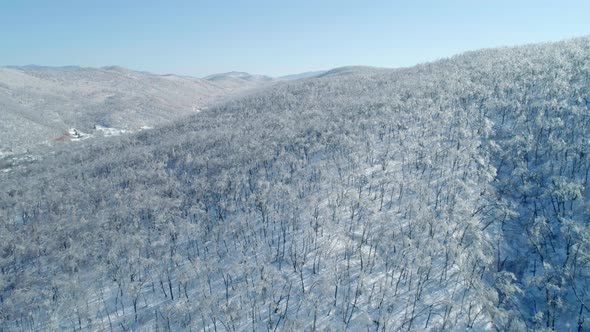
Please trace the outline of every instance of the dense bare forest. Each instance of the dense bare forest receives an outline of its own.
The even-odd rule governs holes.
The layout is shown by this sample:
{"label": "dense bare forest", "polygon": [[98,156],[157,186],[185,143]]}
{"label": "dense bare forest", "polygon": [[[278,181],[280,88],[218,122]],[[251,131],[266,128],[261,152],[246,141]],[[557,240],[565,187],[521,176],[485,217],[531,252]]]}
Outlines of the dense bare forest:
{"label": "dense bare forest", "polygon": [[590,213],[588,179],[590,168],[590,38],[581,38],[557,43],[477,51],[405,69],[346,68],[279,84],[218,104],[186,120],[136,134],[61,146],[28,165],[0,174],[0,330],[139,330],[272,331],[331,330],[407,331],[418,330],[541,330],[582,331],[590,329]]}

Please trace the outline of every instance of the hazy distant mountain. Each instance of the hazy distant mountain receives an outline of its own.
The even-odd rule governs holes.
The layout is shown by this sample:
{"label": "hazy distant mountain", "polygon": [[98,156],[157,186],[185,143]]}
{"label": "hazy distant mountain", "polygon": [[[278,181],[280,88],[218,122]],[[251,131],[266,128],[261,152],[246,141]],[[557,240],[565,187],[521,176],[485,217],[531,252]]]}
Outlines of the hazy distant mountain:
{"label": "hazy distant mountain", "polygon": [[268,76],[262,75],[258,75],[250,74],[245,72],[231,71],[232,72],[221,73],[210,75],[203,78],[210,81],[217,81],[227,79],[227,78],[240,79],[248,81],[270,81],[274,79]]}
{"label": "hazy distant mountain", "polygon": [[104,128],[133,131],[143,127],[166,123],[196,112],[200,109],[229,94],[255,87],[263,82],[271,82],[271,78],[243,73],[220,74],[206,79],[173,75],[157,75],[145,72],[139,72],[116,66],[97,68],[84,68],[72,66],[60,67],[49,67],[30,65],[21,67],[0,67],[0,151],[17,151],[43,144],[51,144],[57,140],[63,139],[70,129],[75,128],[81,133],[92,134],[97,125]]}
{"label": "hazy distant mountain", "polygon": [[[276,77],[272,77],[263,75],[255,75],[244,72],[239,72],[235,71],[223,73],[215,74],[204,77],[206,80],[217,83],[223,86],[229,82],[239,82],[243,81],[252,82],[260,82],[283,81],[287,81],[303,79],[316,77],[320,76],[324,74],[329,71],[323,70],[318,71],[312,71]],[[345,67],[348,68],[353,68],[351,67]],[[364,68],[362,67],[356,67],[359,68]]]}
{"label": "hazy distant mountain", "polygon": [[231,71],[233,72],[215,74],[208,76],[204,77],[204,81],[205,80],[212,83],[221,88],[233,91],[237,89],[241,89],[245,87],[252,87],[259,86],[262,84],[268,84],[273,82],[275,80],[271,77],[262,75],[255,75],[244,72]]}
{"label": "hazy distant mountain", "polygon": [[277,79],[281,80],[285,81],[303,79],[317,77],[327,72],[323,70],[321,71],[312,71],[296,74],[282,76]]}
{"label": "hazy distant mountain", "polygon": [[386,68],[382,68],[367,66],[343,66],[345,67],[340,67],[325,71],[316,76],[321,77],[338,76],[358,74],[356,75],[364,75],[373,74],[384,73],[392,71],[393,69]]}

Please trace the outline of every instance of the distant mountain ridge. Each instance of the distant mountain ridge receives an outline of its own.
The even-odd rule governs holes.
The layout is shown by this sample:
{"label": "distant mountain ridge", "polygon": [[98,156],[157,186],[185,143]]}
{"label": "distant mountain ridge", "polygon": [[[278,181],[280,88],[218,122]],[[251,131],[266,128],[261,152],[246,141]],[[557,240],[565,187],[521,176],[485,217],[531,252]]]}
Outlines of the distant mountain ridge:
{"label": "distant mountain ridge", "polygon": [[52,145],[73,127],[82,132],[89,133],[98,125],[120,131],[133,131],[143,127],[151,127],[170,122],[194,113],[229,95],[255,88],[263,84],[269,84],[274,81],[269,77],[244,73],[227,75],[221,74],[209,79],[170,74],[162,75],[132,70],[118,66],[95,68],[72,66],[53,67],[33,65],[0,67],[0,149],[7,151],[21,151],[41,145]]}
{"label": "distant mountain ridge", "polygon": [[327,72],[326,70],[321,70],[319,71],[313,71],[305,72],[297,74],[294,74],[282,76],[277,78],[279,80],[289,81],[290,80],[296,80],[310,78],[317,77]]}
{"label": "distant mountain ridge", "polygon": [[73,129],[91,136],[97,125],[106,128],[111,128],[111,132],[133,132],[139,128],[152,127],[180,119],[214,103],[225,97],[284,81],[315,77],[327,72],[321,71],[290,75],[276,78],[236,71],[214,74],[202,78],[172,74],[156,74],[144,71],[138,71],[115,65],[97,68],[77,66],[47,66],[30,64],[30,65],[0,67],[0,150],[5,151],[22,152],[27,149],[64,142],[63,136]]}
{"label": "distant mountain ridge", "polygon": [[248,81],[258,81],[256,80],[265,81],[270,81],[274,79],[270,76],[262,75],[257,75],[248,73],[246,72],[232,71],[230,72],[221,73],[210,75],[203,78],[206,80],[211,81],[215,81],[230,78],[247,80]]}

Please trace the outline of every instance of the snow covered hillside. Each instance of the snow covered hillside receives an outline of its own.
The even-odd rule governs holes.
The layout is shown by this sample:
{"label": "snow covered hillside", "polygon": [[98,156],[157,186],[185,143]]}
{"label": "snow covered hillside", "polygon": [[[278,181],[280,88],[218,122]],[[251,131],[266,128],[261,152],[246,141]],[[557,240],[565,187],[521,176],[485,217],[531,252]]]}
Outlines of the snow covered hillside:
{"label": "snow covered hillside", "polygon": [[51,145],[63,141],[64,136],[72,128],[92,134],[96,125],[115,130],[132,132],[146,126],[151,127],[171,122],[195,113],[226,96],[259,86],[262,82],[255,80],[236,80],[229,83],[223,81],[215,82],[204,79],[174,75],[156,75],[144,72],[138,72],[119,67],[89,68],[24,66],[26,67],[0,67],[0,148],[18,153],[40,145]]}
{"label": "snow covered hillside", "polygon": [[234,72],[221,73],[208,76],[203,79],[214,83],[229,89],[235,88],[239,88],[244,86],[253,85],[257,86],[262,83],[268,83],[273,81],[274,79],[268,76],[260,75],[254,75],[247,73],[243,72],[239,72],[233,71]]}
{"label": "snow covered hillside", "polygon": [[350,331],[516,331],[533,330],[586,331],[590,329],[590,211],[588,181],[590,166],[590,37],[556,43],[476,51],[435,62],[397,70],[356,67],[339,68],[311,78],[281,82],[244,96],[222,102],[184,121],[108,140],[82,140],[74,146],[45,155],[39,161],[0,176],[0,330],[62,330]]}

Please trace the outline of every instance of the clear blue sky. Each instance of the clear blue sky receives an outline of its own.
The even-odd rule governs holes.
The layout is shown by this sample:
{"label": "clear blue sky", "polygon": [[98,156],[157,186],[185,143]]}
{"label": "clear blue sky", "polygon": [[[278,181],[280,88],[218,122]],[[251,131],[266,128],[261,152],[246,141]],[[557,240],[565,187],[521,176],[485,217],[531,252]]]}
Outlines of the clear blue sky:
{"label": "clear blue sky", "polygon": [[551,41],[590,34],[590,1],[545,0],[509,1],[476,0],[452,1],[350,1],[344,0],[254,1],[218,1],[52,0],[38,1],[16,0],[0,0],[0,65],[68,65],[95,66],[116,65],[159,73],[174,73],[198,76],[233,70],[272,75],[281,75],[351,65],[367,65],[387,67],[401,67],[449,56],[468,50],[543,41]]}

